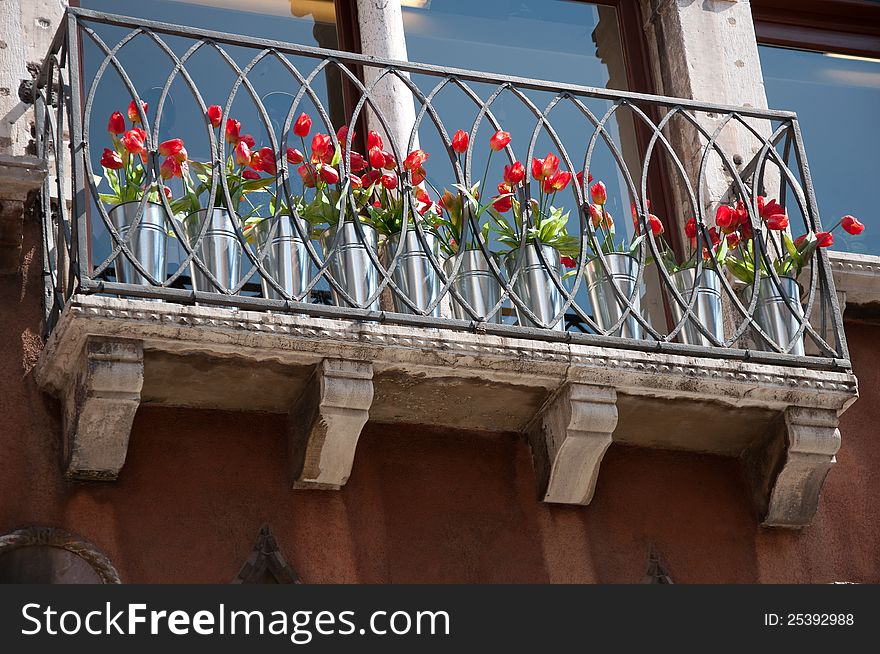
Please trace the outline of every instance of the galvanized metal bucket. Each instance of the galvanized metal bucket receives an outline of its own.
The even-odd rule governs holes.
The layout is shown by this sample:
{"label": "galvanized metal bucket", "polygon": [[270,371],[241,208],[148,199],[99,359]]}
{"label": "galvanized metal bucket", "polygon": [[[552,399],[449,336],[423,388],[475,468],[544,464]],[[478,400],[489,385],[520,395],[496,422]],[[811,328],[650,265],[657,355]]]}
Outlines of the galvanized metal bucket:
{"label": "galvanized metal bucket", "polygon": [[[377,249],[378,236],[374,227],[362,222],[363,239],[359,233],[358,227],[354,222],[346,221],[341,226],[335,225],[324,231],[319,238],[325,258],[329,261],[329,271],[333,278],[359,307],[378,312],[380,308],[378,297],[370,303],[366,304],[371,296],[377,295],[379,272],[368,254],[368,248],[375,253]],[[353,306],[340,296],[336,289],[331,287],[331,293],[336,306]],[[337,241],[337,230],[339,237]]]}
{"label": "galvanized metal bucket", "polygon": [[[412,229],[403,236],[399,234],[389,237],[387,247],[387,259],[389,264],[397,252],[403,237],[403,245],[391,277],[406,297],[422,312],[439,297],[442,286],[440,276],[432,264],[425,246],[434,256],[435,260],[439,260],[439,241],[435,235],[423,231],[424,246],[417,232]],[[399,313],[412,314],[417,313],[401,298],[395,293],[393,298],[395,311]],[[440,302],[427,315],[439,318],[441,314]]]}
{"label": "galvanized metal bucket", "polygon": [[[311,227],[308,222],[300,218],[288,216],[278,216],[260,221],[252,229],[257,250],[257,256],[262,256],[262,265],[265,270],[286,294],[302,301],[311,278],[310,272],[311,268],[307,245]],[[263,296],[270,299],[286,299],[267,279],[261,278]]]}
{"label": "galvanized metal bucket", "polygon": [[[166,267],[167,236],[164,206],[154,203],[147,203],[144,207],[140,220],[131,232],[141,202],[129,202],[113,207],[108,213],[113,226],[135,259],[141,264],[142,268],[160,283],[165,279]],[[120,252],[114,263],[117,281],[124,284],[152,285],[151,281],[139,272],[125,254]]]}
{"label": "galvanized metal bucket", "polygon": [[453,280],[451,286],[472,309],[476,315],[472,316],[462,303],[452,297],[451,305],[454,317],[460,320],[478,320],[486,322],[500,324],[502,320],[500,308],[492,317],[487,317],[501,297],[501,287],[486,257],[481,250],[463,250],[444,262],[444,269],[448,277],[452,276],[456,265],[460,259],[460,264]]}
{"label": "galvanized metal bucket", "polygon": [[[243,253],[243,246],[235,231],[235,217],[226,209],[216,207],[210,210],[203,209],[186,217],[183,221],[183,229],[196,255],[219,282],[221,289],[217,289],[214,284],[193,261],[190,265],[193,288],[197,291],[210,292],[227,291],[240,283]],[[201,241],[198,240],[205,220],[209,221]]]}
{"label": "galvanized metal bucket", "polygon": [[[697,324],[701,324],[720,342],[724,342],[724,332],[721,295],[721,279],[716,271],[704,268],[700,272],[700,279],[696,280],[696,268],[687,268],[669,276],[685,304],[690,304],[692,293],[696,293],[690,315],[676,337],[679,342],[691,345],[710,347],[715,345],[699,328]],[[670,294],[668,298],[669,309],[676,325],[680,322],[685,313],[684,309]]]}
{"label": "galvanized metal bucket", "polygon": [[566,331],[564,317],[560,317],[554,325],[547,327],[563,309],[563,297],[553,278],[549,266],[559,272],[560,260],[559,252],[551,246],[529,242],[526,247],[520,264],[521,251],[517,249],[510,252],[505,258],[505,264],[509,277],[513,278],[514,272],[519,271],[513,286],[514,291],[524,305],[532,311],[540,323],[533,321],[517,306],[516,310],[520,326],[547,328],[558,331]]}
{"label": "galvanized metal bucket", "polygon": [[[619,291],[620,295],[627,300],[635,294],[638,263],[636,257],[623,253],[613,253],[603,256],[607,272],[598,258],[593,259],[584,266],[584,278],[592,306],[594,319],[602,330],[608,330],[618,322],[625,311],[628,304],[615,293],[615,286]],[[640,314],[640,296],[636,293],[632,303],[633,309],[619,328],[608,334],[633,339],[643,339],[642,327],[632,312]]]}
{"label": "galvanized metal bucket", "polygon": [[[793,277],[779,277],[779,289],[772,278],[760,278],[758,289],[758,298],[753,315],[755,321],[767,335],[771,339],[782,348],[787,347],[794,337],[804,319],[803,307],[800,298],[800,286]],[[792,345],[789,353],[798,356],[805,356],[803,334]],[[763,351],[774,350],[762,337],[755,333],[753,339],[756,348]],[[742,301],[747,306],[751,303],[753,285],[749,285],[741,290]]]}

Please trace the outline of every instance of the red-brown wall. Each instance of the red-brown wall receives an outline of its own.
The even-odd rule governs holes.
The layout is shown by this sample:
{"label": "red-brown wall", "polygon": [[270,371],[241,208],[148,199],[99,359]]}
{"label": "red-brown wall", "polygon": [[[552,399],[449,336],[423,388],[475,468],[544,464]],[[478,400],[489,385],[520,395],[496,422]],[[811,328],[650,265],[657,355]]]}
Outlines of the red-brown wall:
{"label": "red-brown wall", "polygon": [[363,432],[349,484],[340,492],[288,490],[284,417],[272,415],[238,414],[142,407],[135,420],[127,462],[116,483],[72,483],[60,477],[59,407],[36,388],[30,372],[40,350],[40,259],[34,223],[27,226],[23,277],[0,280],[0,533],[35,524],[66,528],[95,543],[110,557],[125,582],[228,582],[247,559],[261,524],[268,521],[286,557],[305,582],[636,582],[645,574],[648,544],[654,542],[675,582],[880,582],[880,449],[874,441],[875,425],[880,424],[880,325],[849,323],[846,329],[863,396],[841,419],[842,449],[826,483],[814,525],[800,532],[763,529],[757,525],[737,460],[613,445],[603,461],[594,501],[587,508],[553,507],[535,501],[535,480],[526,444],[516,436],[461,433],[369,424]]}

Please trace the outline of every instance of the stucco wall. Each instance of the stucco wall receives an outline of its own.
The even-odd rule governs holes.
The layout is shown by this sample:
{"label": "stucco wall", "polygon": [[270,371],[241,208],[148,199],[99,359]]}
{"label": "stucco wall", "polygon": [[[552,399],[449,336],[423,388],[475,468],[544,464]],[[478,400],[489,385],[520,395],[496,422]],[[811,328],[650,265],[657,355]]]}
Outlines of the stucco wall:
{"label": "stucco wall", "polygon": [[813,527],[802,532],[768,531],[757,526],[736,460],[612,445],[603,463],[594,501],[588,508],[552,507],[536,502],[534,475],[526,445],[517,436],[455,433],[369,424],[361,438],[351,480],[342,492],[288,491],[284,418],[272,415],[203,412],[142,407],[135,421],[127,462],[117,483],[78,484],[61,479],[58,406],[35,388],[30,372],[40,347],[40,270],[36,222],[26,221],[22,277],[0,277],[0,534],[34,523],[66,528],[94,542],[107,553],[126,582],[223,582],[231,580],[249,554],[261,524],[268,520],[286,557],[306,582],[634,582],[643,576],[648,542],[655,543],[676,582],[880,582],[880,510],[880,450],[874,441],[875,425],[880,424],[879,325],[848,323],[847,332],[863,396],[842,418],[843,445],[827,482]]}

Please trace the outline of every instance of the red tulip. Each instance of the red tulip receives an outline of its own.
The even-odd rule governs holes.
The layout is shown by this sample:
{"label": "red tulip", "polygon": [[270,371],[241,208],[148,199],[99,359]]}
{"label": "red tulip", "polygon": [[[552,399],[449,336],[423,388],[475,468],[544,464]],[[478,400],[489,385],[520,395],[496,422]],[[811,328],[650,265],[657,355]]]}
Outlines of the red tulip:
{"label": "red tulip", "polygon": [[242,177],[247,180],[255,180],[260,179],[259,173],[254,170],[247,169],[242,172]]}
{"label": "red tulip", "polygon": [[231,118],[227,120],[224,134],[226,142],[234,145],[238,144],[240,137],[240,131],[241,125],[239,121]]}
{"label": "red tulip", "polygon": [[161,178],[167,180],[176,177],[180,177],[182,173],[181,163],[175,157],[167,157],[162,164],[160,168],[160,174]]}
{"label": "red tulip", "polygon": [[[583,181],[584,171],[580,171],[576,174],[576,178],[579,186],[583,187]],[[593,179],[592,174],[588,173],[588,184],[592,183]]]}
{"label": "red tulip", "polygon": [[170,202],[173,198],[171,189],[167,186],[163,185],[162,188],[164,194],[167,200]]}
{"label": "red tulip", "polygon": [[146,153],[145,143],[146,139],[146,133],[144,130],[135,127],[128,131],[123,136],[123,143],[130,154],[139,154],[143,157]]}
{"label": "red tulip", "polygon": [[511,137],[509,133],[501,130],[498,130],[490,139],[490,148],[494,151],[499,151],[509,144]]}
{"label": "red tulip", "polygon": [[710,241],[713,247],[718,245],[721,241],[721,237],[716,227],[709,228],[709,233]]}
{"label": "red tulip", "polygon": [[382,154],[383,154],[384,160],[382,166],[382,168],[389,170],[395,170],[397,167],[397,162],[393,154],[384,150]]}
{"label": "red tulip", "polygon": [[737,228],[738,222],[736,210],[732,207],[728,205],[720,205],[716,211],[715,222],[718,228],[719,228],[726,233],[729,233]]}
{"label": "red tulip", "polygon": [[251,154],[251,165],[254,170],[266,173],[270,175],[275,175],[277,171],[275,158],[275,154],[271,148],[264,147]]}
{"label": "red tulip", "polygon": [[685,233],[687,237],[691,239],[695,239],[697,234],[697,227],[695,218],[691,217],[687,222],[685,226]]}
{"label": "red tulip", "polygon": [[823,248],[832,246],[834,242],[833,234],[829,232],[817,232],[816,236],[818,240],[818,247]]}
{"label": "red tulip", "polygon": [[653,214],[649,214],[648,219],[648,223],[651,230],[654,236],[659,236],[664,233],[664,227],[662,223],[658,217]]}
{"label": "red tulip", "polygon": [[317,133],[313,138],[312,143],[313,156],[323,163],[328,163],[333,157],[335,150],[330,134]]}
{"label": "red tulip", "polygon": [[385,156],[380,147],[371,147],[368,153],[370,164],[374,169],[380,169],[384,166],[385,162]]}
{"label": "red tulip", "polygon": [[398,184],[397,176],[387,175],[381,175],[380,181],[383,187],[389,190],[392,190],[396,188]]}
{"label": "red tulip", "polygon": [[304,163],[298,167],[297,171],[301,178],[304,186],[308,188],[314,188],[316,184],[315,177],[310,167]]}
{"label": "red tulip", "polygon": [[286,158],[288,162],[295,165],[304,162],[304,156],[302,152],[295,148],[287,148],[286,154]]}
{"label": "red tulip", "polygon": [[331,166],[325,164],[320,167],[320,174],[323,181],[329,184],[336,184],[339,180],[339,174],[337,170]]}
{"label": "red tulip", "polygon": [[245,134],[240,137],[240,141],[245,143],[249,147],[247,148],[253,149],[255,146],[255,140],[253,136],[249,134]]}
{"label": "red tulip", "polygon": [[569,183],[572,177],[572,173],[565,171],[557,171],[550,177],[545,179],[543,185],[543,189],[545,193],[555,193],[564,189]]}
{"label": "red tulip", "polygon": [[858,219],[851,215],[846,215],[841,219],[840,224],[845,231],[852,235],[859,235],[864,231],[865,227]]}
{"label": "red tulip", "polygon": [[122,169],[124,164],[118,152],[105,147],[100,162],[101,166],[107,169],[116,170]]}
{"label": "red tulip", "polygon": [[571,269],[577,267],[577,261],[571,257],[563,256],[560,259],[560,263],[567,268]]}
{"label": "red tulip", "polygon": [[312,121],[306,113],[301,113],[295,122],[293,128],[294,134],[304,139],[310,133]]}
{"label": "red tulip", "polygon": [[776,230],[780,231],[788,228],[789,220],[785,213],[780,213],[769,216],[766,220],[767,226],[771,230]]}
{"label": "red tulip", "polygon": [[607,201],[607,191],[603,182],[598,182],[590,187],[591,198],[593,202],[600,205],[604,205]]}
{"label": "red tulip", "polygon": [[413,170],[422,167],[425,162],[430,156],[421,149],[417,149],[410,153],[405,159],[403,164],[405,170]]}
{"label": "red tulip", "polygon": [[457,130],[452,139],[452,147],[453,151],[459,154],[466,152],[469,142],[469,134],[463,130]]}
{"label": "red tulip", "polygon": [[354,174],[350,174],[349,177],[350,183],[352,188],[358,189],[363,187],[363,182],[362,178]]}
{"label": "red tulip", "polygon": [[[134,125],[141,122],[140,116],[138,112],[137,107],[134,100],[132,100],[128,108],[128,118]],[[148,103],[142,101],[141,104],[144,114],[146,114],[148,110]]]}
{"label": "red tulip", "polygon": [[493,202],[493,207],[496,211],[500,213],[504,213],[508,211],[512,208],[512,197],[509,196],[505,197],[500,197],[496,196],[496,198]]}
{"label": "red tulip", "polygon": [[415,191],[414,193],[417,201],[421,203],[430,203],[430,198],[428,194],[424,189],[420,187],[416,187]]}
{"label": "red tulip", "polygon": [[178,155],[179,153],[184,152],[185,154],[184,144],[183,140],[179,138],[171,139],[164,142],[159,145],[158,150],[159,154],[166,157]]}
{"label": "red tulip", "polygon": [[377,132],[371,130],[368,134],[368,139],[367,141],[368,149],[378,148],[381,151],[383,147],[383,143],[381,138]]}
{"label": "red tulip", "polygon": [[424,181],[426,177],[426,173],[425,169],[421,167],[412,171],[412,180],[413,184],[418,185]]}
{"label": "red tulip", "polygon": [[741,237],[738,233],[734,232],[726,236],[727,243],[730,250],[737,247],[741,241]]}
{"label": "red tulip", "polygon": [[372,206],[377,209],[381,209],[382,208],[382,204],[380,200],[379,201],[378,199],[373,201]]}
{"label": "red tulip", "polygon": [[511,185],[515,186],[524,180],[525,174],[525,170],[523,164],[516,160],[512,165],[506,165],[504,168],[504,180]]}
{"label": "red tulip", "polygon": [[368,170],[362,177],[362,178],[366,186],[372,186],[378,182],[381,178],[382,174],[379,170]]}
{"label": "red tulip", "polygon": [[[337,131],[336,136],[338,141],[343,149],[345,148],[345,144],[348,136],[349,130],[348,125],[342,125]],[[351,138],[353,142],[356,136],[356,132],[352,130]]]}
{"label": "red tulip", "polygon": [[359,172],[363,170],[368,166],[363,156],[359,153],[352,151],[349,154],[350,171],[355,172]]}
{"label": "red tulip", "polygon": [[235,162],[240,166],[246,166],[250,165],[251,159],[251,153],[249,147],[244,141],[240,141],[235,148],[234,152]]}
{"label": "red tulip", "polygon": [[808,236],[807,234],[803,234],[795,239],[794,242],[795,247],[800,250],[802,246],[806,241]]}
{"label": "red tulip", "polygon": [[535,180],[543,180],[553,175],[557,171],[559,164],[559,158],[549,152],[548,155],[543,159],[533,158],[532,163],[532,175]]}
{"label": "red tulip", "polygon": [[125,121],[123,115],[118,111],[112,113],[108,122],[108,132],[115,135],[125,132]]}
{"label": "red tulip", "polygon": [[759,196],[758,201],[759,216],[765,220],[771,216],[784,213],[784,209],[777,203],[775,199],[771,199],[768,203],[762,196]]}
{"label": "red tulip", "polygon": [[218,105],[211,105],[207,111],[207,116],[213,128],[215,129],[219,127],[221,123],[222,115],[222,108]]}
{"label": "red tulip", "polygon": [[592,224],[594,228],[598,228],[602,222],[603,216],[603,210],[602,205],[594,204],[589,204],[589,212]]}

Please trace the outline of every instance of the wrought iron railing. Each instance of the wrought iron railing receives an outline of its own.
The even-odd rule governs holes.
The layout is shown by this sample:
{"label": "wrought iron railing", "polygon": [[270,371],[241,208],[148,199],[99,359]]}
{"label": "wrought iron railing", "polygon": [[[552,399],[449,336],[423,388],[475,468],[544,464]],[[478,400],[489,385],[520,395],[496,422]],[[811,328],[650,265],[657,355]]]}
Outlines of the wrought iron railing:
{"label": "wrought iron railing", "polygon": [[[393,61],[70,8],[44,64],[35,91],[37,148],[55,167],[43,191],[47,324],[50,329],[72,293],[101,294],[487,332],[500,335],[822,367],[849,367],[840,313],[825,252],[811,247],[821,229],[797,118],[793,113],[729,106]],[[412,98],[415,120],[401,128],[383,110],[389,93]],[[224,128],[232,117],[250,117],[264,149]],[[341,132],[340,122],[357,125],[368,122],[384,141]],[[303,138],[302,112],[315,120],[308,137],[323,133],[310,152]],[[488,137],[508,125],[517,127],[509,143]],[[132,113],[103,128],[112,107],[124,113],[131,100]],[[186,105],[198,120],[198,137],[186,129]],[[342,106],[332,84],[348,85],[349,104]],[[134,124],[142,128],[143,146],[127,137]],[[189,156],[180,154],[171,136],[183,136]],[[546,146],[558,156],[532,162]],[[666,196],[650,207],[649,189]],[[432,158],[407,157],[421,146]],[[520,153],[525,175],[512,167]],[[594,184],[604,178],[607,200]]]}

